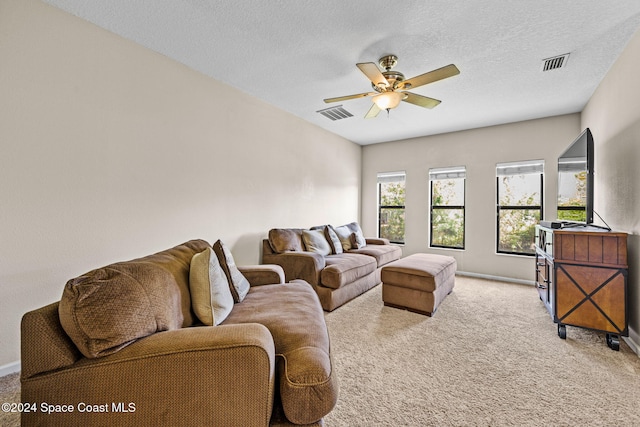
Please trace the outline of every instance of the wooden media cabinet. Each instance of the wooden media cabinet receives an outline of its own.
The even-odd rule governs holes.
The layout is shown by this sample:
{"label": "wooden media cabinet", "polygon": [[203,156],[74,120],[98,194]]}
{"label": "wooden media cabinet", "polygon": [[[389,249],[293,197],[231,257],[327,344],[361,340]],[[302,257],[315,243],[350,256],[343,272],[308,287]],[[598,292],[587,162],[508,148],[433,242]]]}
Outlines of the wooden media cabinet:
{"label": "wooden media cabinet", "polygon": [[628,336],[627,289],[627,233],[613,232],[590,226],[585,226],[557,229],[549,228],[537,225],[535,235],[536,255],[535,284],[540,297],[558,327],[558,334],[561,339],[566,339],[566,325],[575,326],[605,332],[607,344],[612,350],[619,350],[619,336]]}

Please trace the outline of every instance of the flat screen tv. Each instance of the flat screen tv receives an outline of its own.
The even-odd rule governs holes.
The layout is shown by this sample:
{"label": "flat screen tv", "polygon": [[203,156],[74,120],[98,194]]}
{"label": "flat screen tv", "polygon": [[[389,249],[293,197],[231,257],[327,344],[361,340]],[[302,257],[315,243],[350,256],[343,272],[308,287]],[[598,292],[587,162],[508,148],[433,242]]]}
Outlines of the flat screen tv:
{"label": "flat screen tv", "polygon": [[558,185],[557,218],[564,223],[593,224],[594,206],[594,143],[592,133],[587,127],[558,158]]}

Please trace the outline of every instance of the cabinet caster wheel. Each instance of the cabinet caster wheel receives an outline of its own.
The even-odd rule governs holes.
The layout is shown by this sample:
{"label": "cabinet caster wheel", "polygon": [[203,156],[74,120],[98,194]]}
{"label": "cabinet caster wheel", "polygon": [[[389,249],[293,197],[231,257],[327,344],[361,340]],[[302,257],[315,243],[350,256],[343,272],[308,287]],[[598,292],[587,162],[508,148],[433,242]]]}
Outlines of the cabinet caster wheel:
{"label": "cabinet caster wheel", "polygon": [[566,339],[566,326],[561,324],[558,324],[558,336],[562,339]]}
{"label": "cabinet caster wheel", "polygon": [[619,337],[616,335],[607,333],[606,338],[607,344],[611,349],[615,351],[619,351]]}

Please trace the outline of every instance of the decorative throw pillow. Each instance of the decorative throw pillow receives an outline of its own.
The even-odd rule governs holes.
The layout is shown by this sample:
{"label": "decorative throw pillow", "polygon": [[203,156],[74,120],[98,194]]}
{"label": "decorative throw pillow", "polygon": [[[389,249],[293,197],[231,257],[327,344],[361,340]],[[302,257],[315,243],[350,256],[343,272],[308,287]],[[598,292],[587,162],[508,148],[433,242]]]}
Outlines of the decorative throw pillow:
{"label": "decorative throw pillow", "polygon": [[343,251],[347,251],[352,249],[351,237],[352,231],[345,225],[334,228],[334,230],[341,243]]}
{"label": "decorative throw pillow", "polygon": [[327,225],[324,230],[326,238],[330,245],[332,249],[332,254],[339,254],[343,253],[343,249],[339,238],[334,229],[331,225]]}
{"label": "decorative throw pillow", "polygon": [[250,284],[243,274],[240,272],[235,263],[231,252],[225,244],[220,239],[214,243],[213,248],[229,283],[234,302],[238,303],[243,301],[250,288]]}
{"label": "decorative throw pillow", "polygon": [[183,319],[180,303],[180,291],[175,279],[168,270],[152,263],[129,261],[114,264],[91,271],[68,281],[63,291],[58,310],[61,325],[67,334],[86,358],[95,358],[114,353],[138,339],[160,331],[173,330],[181,327]]}
{"label": "decorative throw pillow", "polygon": [[281,253],[293,251],[302,251],[301,229],[271,229],[268,235],[269,239],[269,243],[275,253]]}
{"label": "decorative throw pillow", "polygon": [[366,240],[364,236],[363,232],[361,228],[357,222],[353,222],[345,226],[352,231],[353,235],[351,236],[352,242],[352,248],[359,249],[366,246]]}
{"label": "decorative throw pillow", "polygon": [[302,230],[302,238],[305,245],[308,251],[318,253],[324,256],[331,254],[331,248],[322,230],[318,229],[313,230]]}
{"label": "decorative throw pillow", "polygon": [[206,325],[212,326],[220,324],[230,313],[233,307],[234,301],[227,278],[221,267],[218,259],[212,248],[207,248],[206,250],[193,256],[190,266],[190,277],[189,282],[193,309],[196,315],[201,322]]}

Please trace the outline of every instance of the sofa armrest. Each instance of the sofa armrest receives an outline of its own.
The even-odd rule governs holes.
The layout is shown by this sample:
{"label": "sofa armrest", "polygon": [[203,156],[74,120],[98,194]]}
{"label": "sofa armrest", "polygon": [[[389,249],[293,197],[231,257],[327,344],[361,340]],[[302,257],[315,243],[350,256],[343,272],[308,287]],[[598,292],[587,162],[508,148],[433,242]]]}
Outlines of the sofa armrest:
{"label": "sofa armrest", "polygon": [[238,268],[243,275],[247,278],[251,286],[257,286],[271,284],[285,283],[285,273],[281,266],[272,264],[267,264],[265,265],[254,265],[238,266]]}
{"label": "sofa armrest", "polygon": [[21,378],[27,378],[43,372],[51,371],[72,365],[83,357],[72,341],[65,332],[60,323],[58,310],[59,301],[23,314],[21,322]]}
{"label": "sofa armrest", "polygon": [[22,425],[117,425],[121,426],[164,425],[200,426],[205,425],[268,425],[273,406],[275,370],[275,350],[272,336],[265,326],[253,323],[248,324],[193,327],[157,333],[139,340],[111,355],[94,359],[83,358],[69,368],[50,372],[22,380],[22,401],[53,404],[82,404],[96,405],[91,412],[82,412],[76,407],[73,413],[57,413],[47,414],[40,410],[22,414]]}
{"label": "sofa armrest", "polygon": [[279,254],[271,254],[263,253],[263,257],[262,262],[266,264],[276,264],[283,268],[285,275],[286,282],[296,279],[302,279],[313,285],[319,285],[320,273],[326,264],[325,259],[322,255],[312,252],[286,252]]}
{"label": "sofa armrest", "polygon": [[384,238],[366,238],[365,240],[368,245],[389,245],[390,243],[390,241],[388,239]]}

